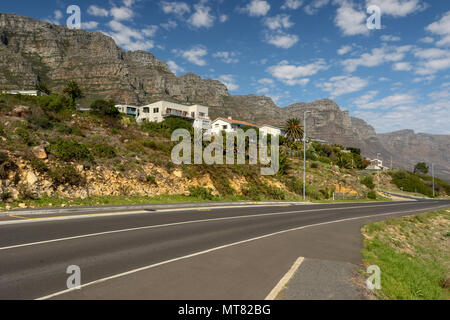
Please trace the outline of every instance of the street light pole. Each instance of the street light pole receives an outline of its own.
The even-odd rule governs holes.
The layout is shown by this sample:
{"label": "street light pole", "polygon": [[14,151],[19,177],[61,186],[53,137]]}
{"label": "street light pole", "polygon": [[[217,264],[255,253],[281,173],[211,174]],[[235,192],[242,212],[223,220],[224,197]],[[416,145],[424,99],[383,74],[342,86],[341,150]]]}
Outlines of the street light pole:
{"label": "street light pole", "polygon": [[305,111],[304,114],[304,125],[303,129],[304,131],[303,135],[304,145],[304,159],[303,186],[303,201],[307,200],[306,199],[306,117],[308,113],[311,113],[311,111]]}
{"label": "street light pole", "polygon": [[[378,189],[380,189],[380,173],[381,167],[379,171],[378,169],[378,176],[377,174],[378,180]],[[380,159],[380,155],[382,154],[378,153],[377,154],[377,164],[379,164]]]}
{"label": "street light pole", "polygon": [[435,196],[435,186],[434,171],[434,163],[432,163],[432,178],[433,194],[433,199]]}

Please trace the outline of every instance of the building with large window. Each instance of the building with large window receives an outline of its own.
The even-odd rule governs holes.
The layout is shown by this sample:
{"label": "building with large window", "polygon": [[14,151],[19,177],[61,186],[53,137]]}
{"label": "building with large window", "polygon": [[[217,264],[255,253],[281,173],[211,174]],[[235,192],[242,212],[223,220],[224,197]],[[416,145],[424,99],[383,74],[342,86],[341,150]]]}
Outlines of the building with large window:
{"label": "building with large window", "polygon": [[160,101],[158,102],[140,107],[127,105],[116,105],[116,107],[119,111],[135,118],[137,123],[150,122],[161,122],[170,117],[175,117],[183,119],[192,123],[193,127],[196,128],[209,129],[211,124],[209,116],[209,107],[198,105],[185,105],[164,101]]}

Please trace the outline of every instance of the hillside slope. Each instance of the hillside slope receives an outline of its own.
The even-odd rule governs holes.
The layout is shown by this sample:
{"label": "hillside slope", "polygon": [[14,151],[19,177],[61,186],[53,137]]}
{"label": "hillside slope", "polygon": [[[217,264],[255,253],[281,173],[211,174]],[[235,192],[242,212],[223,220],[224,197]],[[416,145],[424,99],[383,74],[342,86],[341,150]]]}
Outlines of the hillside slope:
{"label": "hillside slope", "polygon": [[374,129],[363,120],[351,117],[347,111],[343,111],[333,100],[324,99],[308,103],[296,103],[284,108],[278,107],[270,98],[253,95],[235,96],[230,95],[225,85],[216,80],[204,79],[191,73],[178,77],[171,72],[165,62],[159,60],[150,53],[141,51],[125,52],[114,43],[113,39],[99,32],[88,32],[81,30],[74,30],[14,14],[0,13],[0,88],[15,89],[29,89],[41,82],[47,84],[52,91],[61,92],[66,81],[77,80],[86,96],[80,103],[86,105],[98,98],[113,98],[119,103],[147,104],[161,99],[184,103],[200,103],[210,107],[211,117],[229,116],[257,124],[265,124],[282,125],[288,118],[295,117],[302,119],[305,110],[313,111],[308,120],[310,136],[345,145],[361,148],[364,156],[373,157],[380,152],[389,165],[392,156],[394,168],[409,168],[419,161],[435,162],[437,176],[450,179],[450,136],[415,134],[409,130],[407,134],[396,133],[380,135],[376,134]]}

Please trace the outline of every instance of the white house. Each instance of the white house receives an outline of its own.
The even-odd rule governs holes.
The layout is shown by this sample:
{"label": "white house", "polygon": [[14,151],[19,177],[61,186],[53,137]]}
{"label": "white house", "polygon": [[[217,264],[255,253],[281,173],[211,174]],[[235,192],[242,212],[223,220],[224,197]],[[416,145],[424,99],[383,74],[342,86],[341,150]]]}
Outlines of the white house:
{"label": "white house", "polygon": [[214,135],[220,134],[222,132],[230,133],[232,132],[236,132],[238,128],[247,126],[254,127],[256,128],[257,126],[247,122],[243,121],[233,120],[230,116],[228,119],[219,117],[220,118],[215,119],[211,124],[211,134]]}
{"label": "white house", "polygon": [[161,122],[170,117],[178,117],[191,122],[194,128],[209,129],[211,122],[209,116],[209,107],[198,105],[184,105],[163,101],[158,102],[140,107],[127,105],[116,105],[116,108],[122,113],[124,113],[136,118],[137,123],[150,122]]}
{"label": "white house", "polygon": [[269,134],[273,136],[284,136],[285,133],[283,129],[270,125],[264,125],[260,127],[259,126],[259,131],[264,135],[269,135]]}

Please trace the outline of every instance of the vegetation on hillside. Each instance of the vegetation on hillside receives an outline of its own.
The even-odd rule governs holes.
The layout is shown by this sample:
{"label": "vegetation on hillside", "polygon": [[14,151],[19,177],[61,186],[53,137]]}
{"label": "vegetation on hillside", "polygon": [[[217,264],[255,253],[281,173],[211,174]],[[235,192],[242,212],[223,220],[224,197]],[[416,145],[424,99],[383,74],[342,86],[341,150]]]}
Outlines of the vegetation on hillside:
{"label": "vegetation on hillside", "polygon": [[[178,118],[170,118],[161,123],[148,123],[138,126],[132,118],[117,112],[112,101],[97,100],[93,102],[89,112],[80,112],[73,106],[78,95],[75,84],[71,84],[71,90],[64,90],[68,96],[55,93],[40,97],[13,95],[0,95],[0,174],[3,178],[12,180],[8,188],[1,188],[2,199],[15,203],[33,198],[36,203],[39,198],[57,197],[60,190],[82,189],[88,186],[87,172],[109,170],[116,176],[129,179],[147,186],[153,195],[165,184],[160,172],[155,169],[160,168],[172,176],[177,171],[177,176],[192,182],[210,177],[211,185],[193,185],[194,189],[186,187],[195,199],[222,199],[233,197],[258,200],[271,199],[300,199],[303,191],[302,168],[302,143],[296,140],[286,144],[284,139],[280,139],[280,170],[275,177],[261,177],[259,165],[174,165],[170,158],[174,142],[170,141],[171,134],[175,129],[184,128],[194,133],[190,123]],[[365,167],[359,150],[336,145],[330,146],[314,142],[308,144],[307,155],[308,169],[306,193],[308,198],[318,200],[332,198],[333,192],[352,192],[360,198],[369,197],[370,187],[361,186],[356,170]],[[39,178],[53,183],[52,195],[44,195],[29,188],[25,179],[26,172],[15,170],[22,160],[21,168],[30,167]],[[10,113],[17,105],[29,107],[25,115],[14,116]],[[39,159],[32,150],[43,147],[49,159]],[[129,187],[117,186],[115,194],[130,196]],[[26,195],[25,199],[10,191],[12,187],[24,190],[19,194]],[[147,168],[150,163],[153,167],[152,172]],[[17,171],[14,179],[10,176]],[[204,142],[204,147],[210,143]],[[86,197],[91,197],[88,191]]]}
{"label": "vegetation on hillside", "polygon": [[381,268],[381,290],[374,290],[379,299],[404,300],[427,300],[450,299],[450,212],[449,208],[417,216],[392,219],[367,225],[361,230],[365,238],[363,254],[365,266],[376,265]]}

